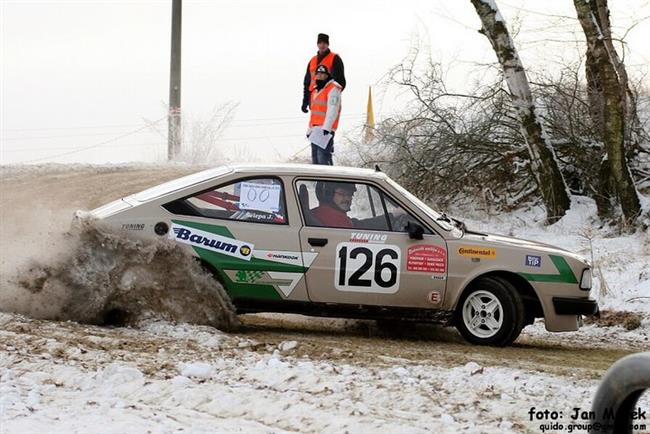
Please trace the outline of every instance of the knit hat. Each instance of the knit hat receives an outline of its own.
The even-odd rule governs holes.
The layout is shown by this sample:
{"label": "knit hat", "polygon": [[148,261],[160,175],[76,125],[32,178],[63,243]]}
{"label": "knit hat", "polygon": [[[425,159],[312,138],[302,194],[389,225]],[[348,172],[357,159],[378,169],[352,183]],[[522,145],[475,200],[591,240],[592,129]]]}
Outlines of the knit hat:
{"label": "knit hat", "polygon": [[329,46],[329,37],[328,35],[323,33],[319,33],[317,37],[317,44],[323,42],[328,44]]}

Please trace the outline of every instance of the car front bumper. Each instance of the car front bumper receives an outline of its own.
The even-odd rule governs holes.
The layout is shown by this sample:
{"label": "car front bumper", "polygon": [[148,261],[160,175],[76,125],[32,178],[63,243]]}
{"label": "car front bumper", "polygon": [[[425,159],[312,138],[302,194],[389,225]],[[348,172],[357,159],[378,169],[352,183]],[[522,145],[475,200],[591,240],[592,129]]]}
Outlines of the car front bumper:
{"label": "car front bumper", "polygon": [[584,315],[586,316],[595,315],[599,310],[597,302],[592,299],[582,299],[557,297],[553,297],[552,300],[555,312],[558,315]]}

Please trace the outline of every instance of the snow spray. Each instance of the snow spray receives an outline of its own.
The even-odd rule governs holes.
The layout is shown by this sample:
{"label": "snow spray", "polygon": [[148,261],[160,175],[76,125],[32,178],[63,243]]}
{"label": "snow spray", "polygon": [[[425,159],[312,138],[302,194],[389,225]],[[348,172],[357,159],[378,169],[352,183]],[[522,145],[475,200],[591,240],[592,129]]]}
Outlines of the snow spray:
{"label": "snow spray", "polygon": [[78,219],[62,239],[58,254],[42,262],[34,261],[18,269],[15,276],[3,282],[0,294],[0,311],[7,311],[42,319],[69,320],[93,324],[132,325],[149,318],[213,326],[225,331],[235,330],[239,323],[230,299],[224,290],[208,271],[204,270],[196,259],[168,240],[145,241],[131,238],[103,227],[100,222],[88,218]]}

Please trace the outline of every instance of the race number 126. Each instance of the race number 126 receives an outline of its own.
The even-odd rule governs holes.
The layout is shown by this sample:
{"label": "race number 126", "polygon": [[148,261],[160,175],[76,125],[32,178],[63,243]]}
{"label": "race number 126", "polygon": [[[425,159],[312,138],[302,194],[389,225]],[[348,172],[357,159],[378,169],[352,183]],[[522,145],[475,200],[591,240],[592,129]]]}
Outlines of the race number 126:
{"label": "race number 126", "polygon": [[357,243],[344,242],[338,244],[336,249],[335,288],[340,291],[378,293],[391,294],[397,292],[399,288],[401,252],[397,245],[361,245]]}

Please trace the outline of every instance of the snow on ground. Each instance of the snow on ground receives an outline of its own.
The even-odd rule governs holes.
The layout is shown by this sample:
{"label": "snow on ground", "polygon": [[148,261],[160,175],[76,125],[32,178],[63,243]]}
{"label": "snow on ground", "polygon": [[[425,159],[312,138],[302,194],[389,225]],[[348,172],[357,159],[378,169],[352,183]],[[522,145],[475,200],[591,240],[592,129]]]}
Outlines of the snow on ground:
{"label": "snow on ground", "polygon": [[[539,207],[529,210],[519,211],[487,218],[483,215],[473,215],[457,211],[458,218],[465,220],[470,229],[512,236],[551,244],[580,254],[593,262],[594,270],[592,296],[598,300],[601,309],[623,310],[650,314],[650,231],[639,230],[632,234],[617,234],[610,228],[600,228],[598,223],[594,218],[596,211],[595,201],[585,197],[574,197],[571,208],[559,222],[549,226],[544,225],[545,211]],[[604,284],[607,288],[607,294],[600,294]]]}
{"label": "snow on ground", "polygon": [[[588,409],[598,381],[570,376],[558,376],[505,367],[487,366],[472,362],[448,366],[398,359],[365,364],[312,358],[295,352],[300,344],[295,341],[260,347],[250,338],[230,335],[205,327],[151,323],[138,330],[68,325],[67,337],[78,332],[87,342],[61,349],[56,339],[45,337],[30,342],[31,347],[41,349],[30,354],[29,347],[0,345],[3,351],[0,360],[0,433],[31,432],[141,432],[164,433],[187,432],[378,432],[392,433],[447,432],[538,432],[541,421],[530,421],[528,413],[531,407],[560,411],[568,415],[575,406]],[[0,322],[21,321],[16,316],[0,313]],[[130,341],[137,333],[139,342],[146,342],[147,351]],[[26,319],[22,329],[39,330]],[[39,328],[57,327],[56,323],[40,322]],[[14,332],[2,330],[3,342]]]}
{"label": "snow on ground", "polygon": [[[593,259],[596,270],[593,294],[603,308],[644,313],[640,328],[585,326],[575,333],[547,333],[541,320],[526,328],[513,347],[501,349],[474,347],[462,342],[453,330],[397,339],[344,331],[349,321],[275,315],[255,316],[243,333],[227,335],[209,327],[157,322],[142,323],[138,328],[104,328],[77,324],[30,320],[13,314],[0,314],[0,434],[29,432],[101,433],[252,432],[541,432],[543,420],[530,420],[529,409],[563,412],[565,428],[555,432],[567,432],[568,414],[576,407],[588,410],[600,376],[611,363],[625,354],[650,348],[650,235],[646,232],[622,235],[596,225],[594,201],[578,196],[567,216],[552,226],[543,225],[544,211],[537,208],[488,218],[463,212],[455,213],[472,229],[508,235],[554,244]],[[192,171],[191,167],[161,166],[160,175],[151,166],[47,167],[2,167],[3,179],[53,173],[60,179],[43,204],[44,211],[57,212],[68,219],[67,207],[96,206],[124,193],[124,183],[102,178],[85,187],[71,172],[117,172],[133,170],[130,181],[151,184]],[[27,221],[30,232],[44,222],[31,224],[31,208],[11,214],[9,206],[4,210],[15,225]],[[19,231],[4,229],[16,248],[24,241]],[[27,186],[41,192],[40,176],[35,176]],[[640,405],[650,410],[648,392]],[[29,188],[15,194],[31,196]],[[601,294],[604,283],[610,291]]]}
{"label": "snow on ground", "polygon": [[[646,351],[650,350],[650,316],[644,316],[639,327],[632,330],[627,330],[620,325],[605,327],[592,324],[581,326],[579,330],[574,332],[551,333],[546,330],[543,319],[537,319],[535,323],[524,328],[521,337],[528,337],[541,340],[547,343],[551,343],[567,345],[573,344],[578,345],[582,345],[587,344],[591,347],[625,347],[634,348],[641,351]],[[519,337],[519,343],[523,339]]]}

